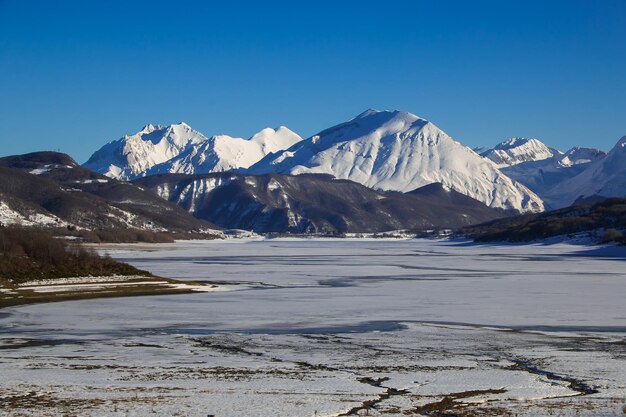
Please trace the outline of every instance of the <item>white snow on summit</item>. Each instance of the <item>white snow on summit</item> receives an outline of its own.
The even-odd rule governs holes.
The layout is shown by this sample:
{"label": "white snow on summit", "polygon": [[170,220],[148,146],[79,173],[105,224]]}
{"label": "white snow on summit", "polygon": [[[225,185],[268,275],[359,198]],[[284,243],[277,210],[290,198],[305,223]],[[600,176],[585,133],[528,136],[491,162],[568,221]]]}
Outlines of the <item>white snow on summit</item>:
{"label": "white snow on summit", "polygon": [[546,201],[554,208],[558,208],[568,206],[575,202],[579,198],[598,196],[607,197],[621,197],[626,196],[626,136],[623,136],[609,153],[605,157],[590,163],[586,169],[577,175],[557,185],[546,193]]}
{"label": "white snow on summit", "polygon": [[607,155],[602,151],[596,149],[588,148],[575,147],[564,153],[558,152],[553,156],[549,158],[536,161],[531,161],[523,162],[510,166],[501,168],[501,171],[511,178],[523,184],[544,199],[549,191],[563,182],[581,173],[592,162],[603,158]]}
{"label": "white snow on summit", "polygon": [[190,146],[204,142],[208,139],[202,134],[194,130],[184,122],[167,126],[149,124],[136,134],[125,136],[104,146],[92,155],[84,165],[88,169],[114,178],[127,180],[141,176],[147,170],[157,164],[162,163],[176,156]]}
{"label": "white snow on summit", "polygon": [[372,188],[405,192],[436,182],[483,202],[492,207],[525,211],[540,211],[544,209],[541,199],[525,187],[509,178],[497,169],[493,163],[484,159],[470,149],[455,141],[433,124],[411,113],[396,111],[379,111],[371,109],[353,119],[326,130],[281,152],[267,156],[247,171],[253,173],[284,173],[288,174],[319,173],[330,174],[338,178],[352,180]]}
{"label": "white snow on summit", "polygon": [[191,146],[177,156],[148,170],[145,175],[150,175],[162,173],[176,173],[195,174],[215,172],[220,172],[249,167],[270,153],[279,151],[287,148],[302,140],[300,136],[283,126],[282,126],[276,129],[265,128],[248,139],[236,138],[225,135],[214,136],[200,143]]}
{"label": "white snow on summit", "polygon": [[302,140],[302,138],[291,130],[284,126],[280,126],[278,129],[266,128],[253,135],[249,140],[251,142],[256,143],[260,146],[262,151],[265,155],[283,150]]}
{"label": "white snow on summit", "polygon": [[606,152],[593,148],[586,148],[577,146],[572,148],[566,152],[561,160],[562,165],[570,164],[570,166],[585,164],[593,162],[606,156]]}
{"label": "white snow on summit", "polygon": [[213,136],[209,138],[184,123],[166,126],[148,124],[136,134],[125,136],[102,147],[83,166],[87,168],[116,179],[128,180],[154,173],[172,172],[194,174],[221,171],[239,168],[246,168],[258,161],[269,153],[284,149],[301,140],[300,136],[283,126],[276,129],[266,128],[249,139],[235,138],[225,135]]}
{"label": "white snow on summit", "polygon": [[524,162],[544,160],[559,154],[559,152],[548,147],[537,139],[531,138],[512,138],[498,144],[495,148],[486,150],[479,154],[482,156],[494,162],[499,168],[511,166]]}

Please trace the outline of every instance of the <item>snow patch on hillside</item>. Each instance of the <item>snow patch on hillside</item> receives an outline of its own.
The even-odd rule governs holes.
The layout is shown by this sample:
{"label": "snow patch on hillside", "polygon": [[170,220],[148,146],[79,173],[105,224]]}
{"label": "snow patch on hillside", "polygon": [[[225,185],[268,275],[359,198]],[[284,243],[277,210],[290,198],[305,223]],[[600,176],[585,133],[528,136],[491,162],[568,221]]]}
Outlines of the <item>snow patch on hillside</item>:
{"label": "snow patch on hillside", "polygon": [[55,216],[42,213],[23,213],[13,209],[4,202],[0,200],[0,225],[44,226],[56,226],[63,227],[69,224]]}

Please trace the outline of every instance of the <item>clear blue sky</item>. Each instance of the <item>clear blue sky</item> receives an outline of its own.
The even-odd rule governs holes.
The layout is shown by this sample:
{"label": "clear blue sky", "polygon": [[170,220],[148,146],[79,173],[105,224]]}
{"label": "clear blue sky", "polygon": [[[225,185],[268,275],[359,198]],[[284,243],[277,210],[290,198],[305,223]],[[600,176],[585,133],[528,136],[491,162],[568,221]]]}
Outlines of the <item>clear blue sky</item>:
{"label": "clear blue sky", "polygon": [[0,155],[59,148],[82,162],[104,143],[140,129],[145,124],[185,121],[207,135],[222,133],[246,137],[267,126],[285,125],[306,137],[370,108],[407,110],[430,120],[457,140],[469,146],[490,145],[512,136],[536,137],[563,150],[575,144],[609,149],[626,131],[626,0],[458,1],[365,1],[259,2],[129,1],[56,1],[0,0]]}

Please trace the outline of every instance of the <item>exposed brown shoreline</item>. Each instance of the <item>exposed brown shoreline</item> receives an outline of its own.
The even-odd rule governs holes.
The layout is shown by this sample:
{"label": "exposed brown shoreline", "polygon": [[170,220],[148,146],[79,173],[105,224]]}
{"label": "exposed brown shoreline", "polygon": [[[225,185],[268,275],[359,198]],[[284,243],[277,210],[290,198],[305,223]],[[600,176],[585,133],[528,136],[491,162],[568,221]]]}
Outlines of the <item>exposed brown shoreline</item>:
{"label": "exposed brown shoreline", "polygon": [[209,291],[217,286],[189,281],[181,281],[151,276],[131,276],[127,277],[112,276],[108,277],[98,277],[97,283],[93,281],[94,277],[86,277],[80,282],[82,278],[67,278],[72,280],[70,284],[58,283],[47,285],[31,285],[0,286],[0,309],[6,307],[30,304],[101,298],[158,295],[184,294],[200,291]]}

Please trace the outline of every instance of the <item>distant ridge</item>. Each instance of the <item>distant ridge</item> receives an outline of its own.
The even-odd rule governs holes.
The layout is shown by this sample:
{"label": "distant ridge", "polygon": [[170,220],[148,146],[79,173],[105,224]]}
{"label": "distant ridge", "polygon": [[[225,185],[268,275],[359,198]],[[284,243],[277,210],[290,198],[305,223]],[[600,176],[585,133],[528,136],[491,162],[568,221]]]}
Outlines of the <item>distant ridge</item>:
{"label": "distant ridge", "polygon": [[498,144],[493,149],[483,150],[480,155],[494,162],[500,168],[516,165],[520,163],[532,161],[540,161],[554,156],[560,154],[560,152],[547,146],[537,139],[531,138],[512,138]]}
{"label": "distant ridge", "polygon": [[579,199],[587,199],[593,197],[621,197],[626,196],[626,136],[623,136],[611,150],[603,157],[592,162],[581,172],[577,175],[564,181],[546,192],[546,199],[552,207],[556,208],[569,206]]}
{"label": "distant ridge", "polygon": [[206,136],[183,122],[167,126],[147,124],[141,131],[109,143],[94,153],[83,166],[109,177],[126,181],[147,176],[170,173],[197,174],[228,172],[251,174],[326,174],[339,179],[348,179],[375,190],[407,192],[432,184],[441,184],[444,188],[456,191],[494,208],[524,212],[540,212],[547,208],[563,207],[580,199],[626,195],[620,172],[621,157],[613,149],[611,158],[598,149],[574,147],[565,153],[544,144],[540,139],[515,137],[504,141],[492,148],[468,148],[455,141],[431,122],[408,112],[368,109],[355,117],[303,140],[299,135],[284,126],[263,129],[248,139],[220,135]]}

